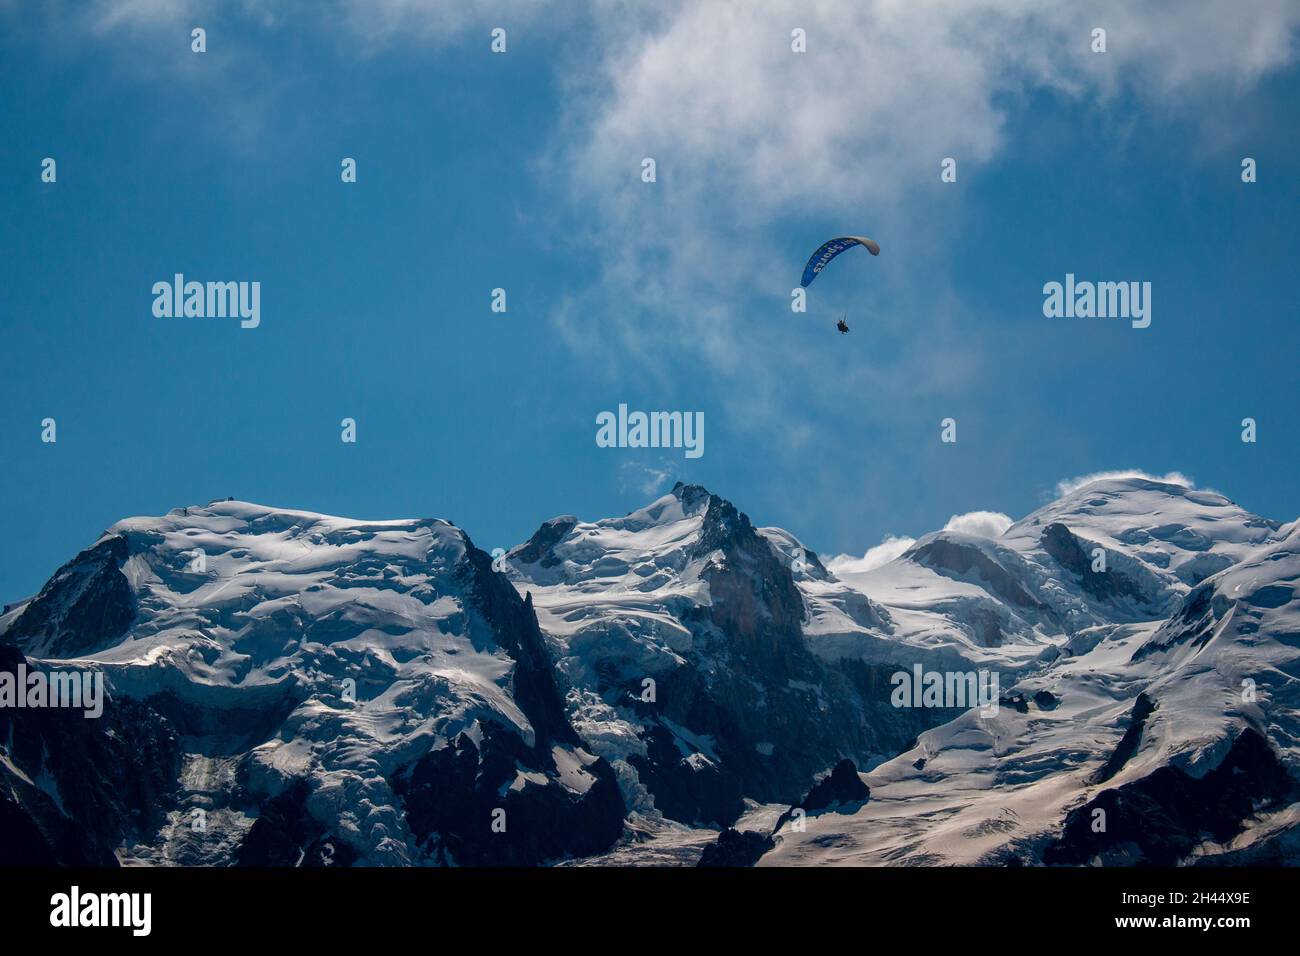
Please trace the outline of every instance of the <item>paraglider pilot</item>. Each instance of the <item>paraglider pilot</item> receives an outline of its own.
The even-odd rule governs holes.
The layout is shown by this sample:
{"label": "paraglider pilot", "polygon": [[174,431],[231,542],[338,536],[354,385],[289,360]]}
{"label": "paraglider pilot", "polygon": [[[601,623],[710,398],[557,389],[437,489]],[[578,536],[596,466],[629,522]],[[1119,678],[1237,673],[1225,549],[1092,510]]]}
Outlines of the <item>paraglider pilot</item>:
{"label": "paraglider pilot", "polygon": [[[862,246],[873,256],[879,255],[880,247],[874,240],[859,236],[842,236],[830,240],[822,244],[812,255],[805,266],[800,285],[806,289],[811,283],[831,261],[845,251],[856,246]],[[843,315],[835,327],[842,335],[850,331]]]}

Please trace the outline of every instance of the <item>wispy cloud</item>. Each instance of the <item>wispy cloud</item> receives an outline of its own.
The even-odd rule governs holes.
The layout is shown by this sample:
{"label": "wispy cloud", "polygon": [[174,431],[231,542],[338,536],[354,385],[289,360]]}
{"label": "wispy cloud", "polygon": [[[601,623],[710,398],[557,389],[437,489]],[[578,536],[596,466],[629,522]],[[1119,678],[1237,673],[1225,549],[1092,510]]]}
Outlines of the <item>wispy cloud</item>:
{"label": "wispy cloud", "polygon": [[663,462],[630,460],[622,465],[619,472],[620,493],[626,494],[631,491],[647,496],[662,492],[674,475],[672,466]]}
{"label": "wispy cloud", "polygon": [[[787,413],[789,382],[812,368],[831,366],[835,374],[813,375],[806,400],[825,409],[843,401],[843,381],[901,405],[933,389],[936,379],[957,384],[981,372],[994,347],[961,333],[964,306],[948,288],[941,268],[944,235],[910,258],[890,248],[871,266],[873,335],[896,336],[899,347],[856,359],[803,350],[781,326],[799,320],[787,307],[802,258],[826,232],[891,231],[938,177],[940,159],[953,155],[967,172],[994,161],[1009,148],[1009,121],[1024,98],[1041,89],[1103,105],[1123,94],[1172,112],[1195,112],[1199,90],[1243,90],[1293,58],[1300,7],[1283,1],[1262,3],[1246,16],[1231,2],[1081,4],[1016,0],[936,0],[926,3],[756,0],[742,4],[693,0],[656,5],[652,13],[630,3],[596,2],[608,40],[596,71],[568,75],[569,109],[547,159],[547,174],[567,183],[579,240],[592,249],[594,282],[570,295],[554,315],[556,326],[573,348],[601,355],[609,375],[626,374],[628,365],[653,371],[666,354],[691,357],[717,377],[744,385],[734,419],[763,428],[769,420],[811,416]],[[925,313],[925,335],[915,335],[916,316],[880,306],[899,288]],[[659,182],[644,185],[638,177],[643,157],[656,159]],[[1108,53],[1090,52],[1091,30],[1108,30]],[[789,48],[794,27],[807,31],[807,53]]]}
{"label": "wispy cloud", "polygon": [[1160,483],[1180,485],[1189,488],[1196,488],[1195,481],[1183,474],[1173,470],[1161,476],[1138,469],[1119,469],[1121,470],[1101,471],[1062,480],[1057,483],[1055,490],[1058,497],[1062,497],[1090,484],[1098,481],[1136,478]]}
{"label": "wispy cloud", "polygon": [[867,550],[861,557],[843,554],[831,557],[824,564],[834,574],[861,573],[880,567],[899,557],[913,545],[916,539],[910,537],[889,535],[880,544]]}
{"label": "wispy cloud", "polygon": [[[829,559],[825,564],[832,573],[861,573],[884,565],[900,556],[916,543],[916,537],[889,535],[878,545],[869,549],[860,557],[842,554]],[[951,516],[942,530],[990,538],[1000,537],[1013,523],[1013,519],[1001,512],[985,511],[975,511]]]}
{"label": "wispy cloud", "polygon": [[[942,157],[956,157],[965,176],[1013,149],[1010,123],[1028,96],[1046,89],[1101,110],[1128,102],[1194,116],[1206,93],[1238,95],[1295,58],[1300,6],[1289,0],[1259,0],[1245,14],[1233,0],[1079,4],[1063,0],[932,0],[921,2],[817,0],[669,0],[651,5],[624,0],[461,2],[446,0],[244,0],[219,9],[226,24],[210,41],[208,59],[188,56],[188,26],[207,13],[196,0],[52,0],[44,17],[105,39],[131,34],[172,34],[173,63],[140,56],[138,44],[123,44],[133,70],[203,85],[214,110],[224,110],[228,142],[249,144],[292,103],[294,88],[254,47],[259,32],[312,31],[330,40],[342,59],[363,60],[389,49],[487,43],[490,28],[505,25],[516,49],[550,49],[564,104],[531,164],[547,187],[533,218],[552,224],[539,240],[572,243],[587,258],[589,279],[555,294],[551,322],[571,350],[592,355],[592,375],[707,376],[722,394],[730,426],[768,436],[766,453],[799,458],[845,426],[845,383],[852,383],[854,418],[884,423],[938,390],[960,388],[992,374],[999,344],[969,333],[971,308],[945,278],[950,234],[891,244],[932,197]],[[863,303],[875,347],[837,350],[790,333],[813,318],[791,314],[788,295],[814,242],[840,231],[878,231],[886,252],[867,266]],[[1108,30],[1108,53],[1093,55],[1088,46],[1095,26]],[[640,182],[641,160],[657,159],[658,183]],[[791,52],[791,30],[806,31],[807,53]]]}

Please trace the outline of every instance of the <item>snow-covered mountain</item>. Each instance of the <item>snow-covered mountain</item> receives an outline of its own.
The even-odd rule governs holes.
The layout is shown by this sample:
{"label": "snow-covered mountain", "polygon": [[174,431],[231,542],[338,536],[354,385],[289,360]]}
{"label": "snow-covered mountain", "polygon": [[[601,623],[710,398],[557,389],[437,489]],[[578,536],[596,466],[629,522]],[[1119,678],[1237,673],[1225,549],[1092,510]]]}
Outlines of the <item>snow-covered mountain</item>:
{"label": "snow-covered mountain", "polygon": [[[37,829],[48,833],[65,817],[91,833],[84,842],[125,859],[162,863],[537,863],[607,847],[622,831],[623,806],[610,766],[584,748],[565,716],[546,645],[530,608],[461,530],[438,520],[363,522],[228,501],[120,522],[56,574],[38,596],[0,617],[5,643],[50,669],[89,668],[104,673],[113,693],[109,728],[78,713],[0,709],[1,772]],[[33,715],[81,738],[110,733],[129,756],[158,763],[145,801],[123,793],[123,805],[107,820],[90,813],[95,800],[113,802],[111,793],[80,799],[82,766],[43,746]],[[55,845],[52,857],[72,861]]]}
{"label": "snow-covered mountain", "polygon": [[1173,612],[1192,586],[1242,559],[1276,532],[1278,524],[1251,514],[1219,495],[1165,482],[1137,477],[1092,481],[1017,522],[995,539],[946,530],[922,537],[898,559],[872,571],[842,574],[842,579],[884,606],[897,624],[894,639],[938,651],[947,649],[959,658],[1021,669],[1035,658],[1052,659],[1065,639],[1085,634],[1093,627],[1160,619]]}
{"label": "snow-covered mountain", "polygon": [[[1145,477],[1086,483],[992,538],[949,529],[922,537],[883,567],[837,574],[788,531],[756,527],[730,502],[688,484],[620,519],[553,518],[496,563],[443,520],[365,522],[226,501],[121,522],[57,572],[39,595],[0,614],[0,669],[87,670],[105,675],[110,699],[98,721],[65,710],[0,708],[0,856],[15,862],[270,864],[696,863],[826,864],[1239,862],[1296,860],[1297,668],[1300,531],[1247,513],[1223,496]],[[998,677],[997,706],[897,706],[896,674],[980,672]]]}
{"label": "snow-covered mountain", "polygon": [[757,529],[733,505],[699,487],[678,485],[670,495],[622,518],[588,522],[565,516],[545,523],[529,541],[506,555],[507,572],[520,590],[531,594],[543,630],[554,639],[557,666],[568,689],[569,716],[587,744],[621,770],[625,798],[633,809],[685,823],[729,825],[744,811],[744,799],[791,802],[804,792],[814,775],[844,757],[872,764],[898,751],[939,718],[932,714],[894,709],[881,691],[897,664],[818,654],[818,633],[888,639],[889,616],[860,592],[832,578],[815,555],[781,532]]}
{"label": "snow-covered mountain", "polygon": [[[763,864],[887,864],[1295,862],[1296,781],[1300,772],[1296,719],[1300,624],[1300,530],[1250,515],[1221,496],[1142,478],[1092,482],[1015,524],[995,541],[967,542],[998,562],[1036,603],[1031,610],[997,573],[947,561],[938,572],[970,587],[917,612],[940,616],[933,629],[961,642],[963,622],[997,598],[1016,641],[1044,640],[1051,649],[1002,696],[1004,704],[992,718],[973,710],[920,736],[916,746],[863,775],[873,799],[850,815],[822,814],[802,832],[783,830]],[[898,560],[857,580],[859,586],[887,605],[915,579],[931,536]],[[1094,548],[1106,552],[1106,571],[1093,571]]]}

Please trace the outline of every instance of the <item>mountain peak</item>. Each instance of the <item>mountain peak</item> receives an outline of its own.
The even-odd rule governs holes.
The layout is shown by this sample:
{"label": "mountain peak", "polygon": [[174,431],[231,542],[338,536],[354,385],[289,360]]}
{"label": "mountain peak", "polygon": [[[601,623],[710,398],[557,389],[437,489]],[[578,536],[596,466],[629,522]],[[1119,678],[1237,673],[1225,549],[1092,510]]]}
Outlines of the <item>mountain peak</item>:
{"label": "mountain peak", "polygon": [[1125,553],[1147,565],[1154,574],[1182,581],[1184,585],[1192,585],[1243,558],[1249,550],[1264,543],[1277,531],[1278,523],[1251,513],[1216,492],[1194,489],[1190,484],[1144,475],[1103,476],[1077,487],[1009,527],[1002,539],[1013,546],[1033,546],[1049,526],[1061,525],[1088,542],[1088,548],[1100,547],[1111,553]]}
{"label": "mountain peak", "polygon": [[712,502],[716,497],[703,486],[696,484],[687,484],[679,481],[674,484],[671,495],[681,501],[684,509],[689,513],[693,513],[697,509]]}

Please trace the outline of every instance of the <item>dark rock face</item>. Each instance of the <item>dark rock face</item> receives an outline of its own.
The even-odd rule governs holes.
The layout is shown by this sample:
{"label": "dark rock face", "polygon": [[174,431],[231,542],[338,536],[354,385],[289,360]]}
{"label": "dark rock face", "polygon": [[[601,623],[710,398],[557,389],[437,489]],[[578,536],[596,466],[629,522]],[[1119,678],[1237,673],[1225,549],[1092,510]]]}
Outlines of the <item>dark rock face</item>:
{"label": "dark rock face", "polygon": [[538,564],[545,568],[551,568],[560,563],[553,553],[554,546],[568,534],[579,521],[575,516],[561,516],[545,522],[515,554],[519,561],[529,564]]}
{"label": "dark rock face", "polygon": [[852,760],[845,758],[837,763],[830,773],[819,779],[800,802],[786,812],[778,819],[774,832],[792,817],[794,809],[802,809],[808,813],[842,809],[851,812],[859,808],[870,799],[870,789],[861,779]]}
{"label": "dark rock face", "polygon": [[[816,772],[848,751],[863,755],[891,748],[900,751],[917,731],[910,726],[894,740],[888,733],[901,719],[884,694],[875,702],[863,702],[853,682],[844,672],[823,664],[806,651],[789,655],[786,671],[757,666],[753,658],[733,656],[723,643],[727,638],[701,622],[696,623],[705,653],[689,656],[688,662],[660,679],[657,703],[634,703],[639,714],[652,728],[646,735],[648,754],[637,770],[653,765],[643,779],[660,809],[675,819],[728,824],[738,815],[740,793],[765,802],[793,802]],[[668,724],[688,729],[692,734],[712,740],[712,767],[686,773],[680,748],[655,745],[656,727],[667,729]],[[934,716],[918,708],[903,715],[907,720]],[[889,715],[878,732],[870,718],[875,714]]]}
{"label": "dark rock face", "polygon": [[350,866],[355,860],[355,854],[345,842],[328,832],[323,824],[311,817],[306,808],[310,785],[304,780],[297,780],[282,793],[266,801],[240,847],[236,865],[246,867],[307,867]]}
{"label": "dark rock face", "polygon": [[999,699],[999,707],[1007,707],[1023,714],[1028,713],[1029,708],[1028,701],[1024,694],[1017,692],[1010,692],[1002,695]]}
{"label": "dark rock face", "polygon": [[165,718],[176,733],[183,739],[188,752],[201,752],[207,755],[231,755],[242,754],[271,738],[301,701],[291,684],[276,694],[258,694],[242,706],[206,707],[167,691],[150,695],[145,702],[157,713]]}
{"label": "dark rock face", "polygon": [[30,656],[60,658],[75,657],[112,645],[124,635],[135,615],[134,597],[129,582],[120,569],[130,554],[125,537],[114,535],[105,538],[60,568],[12,624],[4,636],[5,641],[15,644]]}
{"label": "dark rock face", "polygon": [[1011,691],[1001,695],[998,702],[1000,707],[1006,707],[1023,714],[1029,713],[1031,701],[1039,710],[1046,711],[1054,710],[1060,703],[1059,697],[1045,690],[1036,691],[1030,698],[1020,691]]}
{"label": "dark rock face", "polygon": [[471,598],[493,629],[495,641],[517,662],[511,681],[514,701],[528,718],[537,735],[536,746],[539,750],[548,749],[551,743],[578,744],[580,740],[568,720],[555,679],[554,665],[529,598],[523,600],[505,576],[492,570],[492,557],[473,546],[468,536],[462,532],[466,546],[466,555],[459,572]]}
{"label": "dark rock face", "polygon": [[[1198,780],[1173,767],[1162,767],[1138,781],[1101,792],[1090,802],[1068,813],[1061,837],[1045,849],[1042,860],[1048,864],[1081,865],[1098,858],[1105,864],[1144,864],[1167,867],[1181,862],[1205,838],[1224,843],[1242,831],[1244,822],[1255,812],[1276,807],[1294,798],[1297,787],[1262,736],[1250,729],[1242,732],[1221,764]],[[1094,832],[1095,810],[1104,811],[1105,832]]]}
{"label": "dark rock face", "polygon": [[1140,693],[1137,698],[1131,713],[1130,723],[1114,752],[1096,776],[1094,783],[1102,783],[1112,778],[1128,761],[1137,750],[1147,720],[1156,708],[1155,701],[1145,693]]}
{"label": "dark rock face", "polygon": [[750,867],[756,864],[763,854],[775,846],[772,836],[756,831],[740,831],[728,827],[719,836],[715,842],[706,846],[696,867]]}
{"label": "dark rock face", "polygon": [[1033,699],[1035,703],[1040,710],[1049,711],[1054,710],[1060,705],[1060,698],[1048,691],[1044,690],[1040,690],[1034,694]]}
{"label": "dark rock face", "polygon": [[[916,734],[952,716],[915,707],[904,712],[890,705],[889,667],[853,661],[827,664],[808,650],[802,630],[805,613],[802,595],[781,555],[734,506],[699,487],[679,484],[674,491],[688,511],[705,508],[700,536],[691,557],[709,561],[701,573],[709,586],[711,604],[678,615],[693,634],[693,647],[682,666],[660,678],[656,704],[639,702],[639,685],[607,688],[632,705],[652,729],[646,736],[647,756],[631,761],[662,813],[683,822],[729,825],[740,815],[740,794],[765,802],[794,803],[815,775],[848,754],[863,760],[904,751]],[[665,745],[675,725],[710,741],[716,760],[695,760],[688,772],[681,747]]]}
{"label": "dark rock face", "polygon": [[[103,856],[88,856],[83,848],[81,828],[72,821],[58,818],[57,808],[47,805],[40,798],[43,794],[20,794],[12,789],[11,775],[0,770],[0,781],[10,786],[0,787],[0,867],[46,867],[62,865],[111,866],[117,862]],[[49,817],[44,829],[37,822],[37,817]]]}
{"label": "dark rock face", "polygon": [[[480,744],[463,733],[447,746],[427,753],[390,782],[404,800],[408,824],[434,862],[461,865],[532,865],[605,851],[621,836],[626,809],[611,766],[599,757],[584,768],[595,779],[585,793],[576,793],[558,782],[552,746],[579,746],[581,742],[567,718],[551,658],[529,597],[522,600],[505,576],[493,571],[491,557],[475,547],[465,534],[466,556],[459,572],[469,597],[492,628],[495,641],[516,662],[511,679],[512,697],[528,719],[536,735],[531,747],[511,729],[484,722]],[[529,780],[516,787],[520,772],[545,775],[545,784]],[[504,811],[505,831],[494,830],[501,822],[495,811]]]}
{"label": "dark rock face", "polygon": [[1206,582],[1196,587],[1186,595],[1176,614],[1167,621],[1152,635],[1150,639],[1135,650],[1132,659],[1138,661],[1185,644],[1195,647],[1204,646],[1214,635],[1214,625],[1229,609],[1230,603],[1224,596],[1218,593],[1212,582]]}
{"label": "dark rock face", "polygon": [[584,794],[566,788],[550,776],[544,784],[526,780],[519,786],[520,773],[556,773],[555,765],[538,765],[536,757],[512,731],[489,724],[482,724],[482,746],[463,733],[447,746],[427,753],[392,783],[404,800],[408,824],[435,864],[498,866],[505,865],[536,865],[573,856],[588,855],[606,850],[621,836],[626,811],[612,768],[600,757],[584,768],[595,779]]}
{"label": "dark rock face", "polygon": [[1153,595],[1159,591],[1156,582],[1147,582],[1147,586],[1131,574],[1112,566],[1119,558],[1107,553],[1107,571],[1094,571],[1091,552],[1097,546],[1078,537],[1063,524],[1053,523],[1044,528],[1040,540],[1046,552],[1064,568],[1078,578],[1083,591],[1096,600],[1112,600],[1118,598],[1126,598],[1143,605],[1151,605]]}
{"label": "dark rock face", "polygon": [[[176,805],[175,791],[182,757],[179,737],[166,719],[144,703],[125,698],[107,698],[100,718],[87,719],[81,710],[54,708],[24,709],[0,708],[0,747],[23,776],[19,776],[0,763],[0,865],[56,864],[60,865],[117,866],[114,849],[129,840],[150,837],[163,824],[167,811]],[[32,667],[14,647],[0,645],[0,671],[16,672],[20,662]]]}
{"label": "dark rock face", "polygon": [[823,810],[839,804],[859,804],[867,801],[870,796],[870,789],[861,779],[852,760],[846,758],[835,765],[830,774],[824,777],[813,786],[800,804],[807,811]]}
{"label": "dark rock face", "polygon": [[1031,595],[1011,571],[993,559],[980,548],[948,537],[938,536],[905,552],[904,557],[946,576],[975,576],[994,594],[1011,605],[1038,610],[1046,610],[1045,606]]}
{"label": "dark rock face", "polygon": [[695,825],[731,826],[745,810],[740,778],[727,767],[698,754],[683,754],[672,733],[663,727],[655,727],[646,735],[647,753],[645,757],[634,755],[628,760],[637,771],[640,781],[654,796],[656,809],[677,821]]}
{"label": "dark rock face", "polygon": [[[720,550],[723,559],[713,561],[703,573],[713,599],[707,611],[709,623],[726,635],[731,654],[759,667],[776,668],[780,674],[798,668],[805,651],[801,627],[805,614],[803,599],[788,568],[765,538],[759,535],[746,516],[724,499],[710,494],[699,539],[693,547],[692,557],[701,558]],[[684,486],[679,490],[685,504],[706,493],[695,486]]]}

